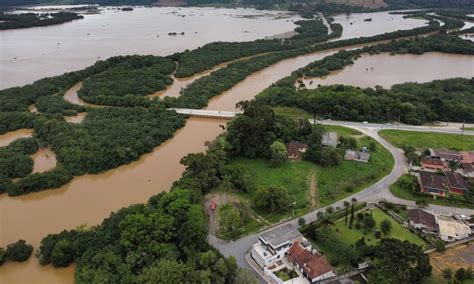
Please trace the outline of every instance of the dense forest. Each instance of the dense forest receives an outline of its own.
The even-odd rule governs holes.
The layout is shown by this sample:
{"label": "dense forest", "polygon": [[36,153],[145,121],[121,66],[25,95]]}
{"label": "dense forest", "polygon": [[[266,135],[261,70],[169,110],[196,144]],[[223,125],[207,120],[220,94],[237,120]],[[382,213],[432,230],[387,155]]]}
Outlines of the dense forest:
{"label": "dense forest", "polygon": [[225,258],[207,243],[207,222],[202,205],[194,199],[195,195],[188,190],[176,188],[168,193],[161,193],[150,198],[147,204],[135,204],[113,213],[98,226],[91,228],[78,229],[49,235],[42,240],[38,255],[41,264],[51,264],[57,267],[65,267],[76,261],[75,283],[234,283],[239,271],[236,261],[234,257]]}
{"label": "dense forest", "polygon": [[59,13],[54,13],[38,14],[34,13],[14,14],[10,14],[0,13],[0,30],[14,29],[23,28],[35,27],[40,26],[46,26],[60,24],[68,22],[79,19],[83,19],[83,16],[75,13],[65,12],[57,12]]}

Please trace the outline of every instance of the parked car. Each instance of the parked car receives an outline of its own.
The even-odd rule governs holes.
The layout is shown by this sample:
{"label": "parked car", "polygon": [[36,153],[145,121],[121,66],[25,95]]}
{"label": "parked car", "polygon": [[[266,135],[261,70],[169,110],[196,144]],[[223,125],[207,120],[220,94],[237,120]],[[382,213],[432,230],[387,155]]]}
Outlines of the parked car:
{"label": "parked car", "polygon": [[363,121],[362,124],[368,124],[368,122],[367,121]]}

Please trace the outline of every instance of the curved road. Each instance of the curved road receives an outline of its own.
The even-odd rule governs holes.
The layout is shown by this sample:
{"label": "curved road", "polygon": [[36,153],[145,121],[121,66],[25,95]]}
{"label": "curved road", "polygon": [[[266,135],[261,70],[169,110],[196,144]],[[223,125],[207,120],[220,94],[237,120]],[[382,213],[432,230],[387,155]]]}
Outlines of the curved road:
{"label": "curved road", "polygon": [[[416,206],[415,202],[398,198],[392,195],[388,189],[391,184],[408,171],[408,166],[407,161],[402,150],[397,148],[381,137],[378,133],[381,129],[394,129],[414,131],[436,132],[454,134],[460,134],[461,132],[458,125],[454,126],[436,127],[422,126],[400,125],[399,126],[378,124],[364,124],[355,122],[335,121],[322,121],[322,124],[337,125],[353,128],[371,137],[388,149],[394,158],[394,167],[390,173],[374,184],[344,199],[331,204],[332,207],[343,207],[343,202],[355,198],[359,201],[372,202],[377,202],[384,199],[388,201],[414,207]],[[246,253],[257,240],[257,239],[263,232],[271,230],[276,227],[282,226],[288,224],[298,227],[298,218],[283,222],[261,231],[234,241],[229,242],[220,240],[216,236],[209,234],[209,243],[219,250],[225,256],[232,256],[236,257],[239,267],[251,269],[244,258]],[[437,213],[453,214],[453,213],[470,215],[474,215],[474,210],[470,209],[465,209],[429,204],[426,209],[432,210]],[[326,206],[302,216],[308,223],[317,219],[317,212],[324,211]],[[474,131],[465,131],[465,135],[474,135]]]}

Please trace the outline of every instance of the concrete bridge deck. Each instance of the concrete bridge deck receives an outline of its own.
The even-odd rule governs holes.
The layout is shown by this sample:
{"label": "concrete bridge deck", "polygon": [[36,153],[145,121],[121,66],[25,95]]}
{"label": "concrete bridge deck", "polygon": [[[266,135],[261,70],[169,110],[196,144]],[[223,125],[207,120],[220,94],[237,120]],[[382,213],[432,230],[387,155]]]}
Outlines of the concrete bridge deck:
{"label": "concrete bridge deck", "polygon": [[214,110],[192,109],[174,108],[169,109],[174,111],[175,109],[176,113],[188,115],[196,117],[216,118],[221,119],[231,119],[241,112],[219,111]]}

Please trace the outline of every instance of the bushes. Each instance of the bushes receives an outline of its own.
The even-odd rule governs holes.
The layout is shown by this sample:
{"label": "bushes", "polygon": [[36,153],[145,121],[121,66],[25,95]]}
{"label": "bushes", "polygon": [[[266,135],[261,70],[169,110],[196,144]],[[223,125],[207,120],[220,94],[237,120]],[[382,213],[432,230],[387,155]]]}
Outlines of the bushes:
{"label": "bushes", "polygon": [[73,177],[68,171],[61,167],[56,167],[55,169],[45,172],[41,173],[37,173],[31,174],[25,177],[13,184],[8,187],[7,190],[8,195],[12,196],[16,196],[33,192],[35,192],[47,189],[53,189],[58,188],[66,184],[71,181]]}
{"label": "bushes", "polygon": [[12,29],[25,28],[37,26],[45,26],[59,24],[79,19],[83,19],[83,16],[75,13],[65,12],[60,12],[56,13],[51,13],[42,15],[33,13],[13,14],[8,14],[0,13],[0,30]]}
{"label": "bushes", "polygon": [[289,194],[287,189],[283,188],[270,187],[268,188],[262,188],[257,191],[255,195],[254,201],[257,206],[262,209],[270,212],[274,212],[286,208],[291,202],[291,198]]}
{"label": "bushes", "polygon": [[19,262],[23,262],[27,260],[30,256],[32,254],[33,248],[32,246],[28,244],[23,240],[20,240],[16,242],[8,245],[7,246],[6,251],[4,248],[0,248],[0,266],[7,260]]}

